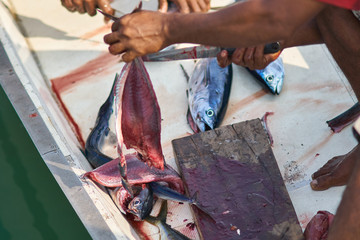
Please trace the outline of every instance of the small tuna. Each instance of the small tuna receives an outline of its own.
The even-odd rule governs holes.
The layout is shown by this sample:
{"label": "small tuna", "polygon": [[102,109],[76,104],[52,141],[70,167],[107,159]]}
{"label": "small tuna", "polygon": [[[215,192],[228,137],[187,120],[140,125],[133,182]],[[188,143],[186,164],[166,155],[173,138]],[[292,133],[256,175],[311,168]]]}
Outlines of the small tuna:
{"label": "small tuna", "polygon": [[184,70],[184,73],[188,80],[188,85],[187,94],[189,107],[187,117],[190,126],[195,133],[201,132],[216,128],[222,120],[226,111],[229,98],[232,81],[232,64],[222,69],[218,64],[216,58],[208,58],[204,59],[200,59],[195,65],[194,70],[189,78]]}

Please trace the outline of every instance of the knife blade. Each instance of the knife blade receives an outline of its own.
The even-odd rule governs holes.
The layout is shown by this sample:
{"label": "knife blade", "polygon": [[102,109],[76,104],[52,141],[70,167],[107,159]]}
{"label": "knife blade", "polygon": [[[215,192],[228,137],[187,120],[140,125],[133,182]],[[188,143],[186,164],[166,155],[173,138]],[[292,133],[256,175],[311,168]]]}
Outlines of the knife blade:
{"label": "knife blade", "polygon": [[[199,46],[184,48],[168,50],[164,50],[159,52],[146,55],[142,57],[144,61],[168,61],[177,60],[194,59],[203,58],[216,57],[218,53],[223,50],[227,50],[230,57],[234,52],[236,48],[224,48],[220,47],[210,46],[199,45]],[[275,53],[280,51],[280,43],[275,41],[274,43],[266,44],[264,50],[264,54]]]}

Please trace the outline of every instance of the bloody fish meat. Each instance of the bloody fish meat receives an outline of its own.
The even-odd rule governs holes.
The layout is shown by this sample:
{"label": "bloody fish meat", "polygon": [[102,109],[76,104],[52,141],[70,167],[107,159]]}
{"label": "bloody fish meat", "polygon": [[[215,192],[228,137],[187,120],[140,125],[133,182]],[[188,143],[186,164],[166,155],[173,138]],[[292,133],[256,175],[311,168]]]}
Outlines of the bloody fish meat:
{"label": "bloody fish meat", "polygon": [[342,113],[336,117],[326,122],[333,132],[337,133],[341,131],[344,128],[355,121],[360,115],[360,106],[358,102],[357,102],[349,109]]}
{"label": "bloody fish meat", "polygon": [[128,149],[133,148],[141,155],[141,159],[149,165],[162,170],[164,169],[164,157],[162,152],[160,135],[161,133],[161,117],[160,110],[154,90],[148,73],[141,58],[137,58],[129,64],[127,77],[123,88],[121,114],[121,130],[123,142]]}
{"label": "bloody fish meat", "polygon": [[[168,165],[165,165],[164,170],[160,170],[156,168],[152,168],[143,162],[138,158],[137,154],[126,154],[125,157],[127,164],[127,179],[130,185],[142,184],[151,182],[153,181],[164,182],[168,183],[169,187],[181,193],[185,192],[184,191],[183,183],[180,177],[176,171]],[[98,183],[103,186],[108,187],[118,187],[122,186],[121,177],[117,165],[119,161],[118,159],[115,159],[95,169],[84,174],[84,176]]]}

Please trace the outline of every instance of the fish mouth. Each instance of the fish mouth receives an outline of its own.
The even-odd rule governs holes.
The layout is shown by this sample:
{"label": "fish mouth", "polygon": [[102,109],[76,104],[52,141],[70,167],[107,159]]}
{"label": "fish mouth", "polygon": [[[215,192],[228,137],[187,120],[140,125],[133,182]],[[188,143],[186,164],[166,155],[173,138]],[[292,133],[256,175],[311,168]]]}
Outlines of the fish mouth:
{"label": "fish mouth", "polygon": [[205,130],[206,131],[214,129],[213,128],[207,124],[206,123],[204,124]]}
{"label": "fish mouth", "polygon": [[198,125],[198,130],[199,128],[200,132],[208,131],[209,130],[213,130],[214,128],[209,124],[203,121],[200,122],[202,123]]}
{"label": "fish mouth", "polygon": [[279,95],[281,91],[283,86],[283,82],[279,82],[276,87],[275,92],[275,93]]}

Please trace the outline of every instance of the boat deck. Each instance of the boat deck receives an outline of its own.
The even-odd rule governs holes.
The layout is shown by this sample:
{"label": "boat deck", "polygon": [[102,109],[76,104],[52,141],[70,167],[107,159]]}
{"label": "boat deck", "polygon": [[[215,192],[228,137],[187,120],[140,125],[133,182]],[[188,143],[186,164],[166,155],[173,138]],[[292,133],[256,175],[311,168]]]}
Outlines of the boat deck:
{"label": "boat deck", "polygon": [[[61,1],[39,1],[7,0],[0,7],[0,39],[16,73],[12,78],[1,78],[0,82],[14,106],[47,165],[91,235],[95,239],[137,239],[138,237],[103,190],[80,176],[91,169],[80,149],[94,125],[98,109],[106,99],[112,85],[115,73],[120,72],[124,64],[119,57],[110,55],[107,51],[107,45],[103,43],[103,36],[110,31],[111,24],[105,24],[100,13],[93,17],[69,12],[61,6]],[[281,55],[283,59],[286,77],[281,94],[277,96],[271,94],[243,68],[234,65],[233,81],[228,108],[222,126],[261,117],[267,112],[275,112],[269,119],[269,127],[274,139],[273,151],[299,220],[303,229],[317,210],[328,210],[334,214],[339,203],[344,187],[335,187],[325,191],[318,192],[312,191],[309,185],[312,173],[334,156],[346,153],[356,145],[350,126],[335,135],[325,122],[351,107],[357,101],[349,84],[324,45],[310,46],[286,49]],[[162,144],[166,162],[176,169],[171,140],[192,134],[186,119],[187,106],[186,91],[186,82],[178,61],[145,63],[154,86],[161,110],[162,118]],[[194,239],[200,239],[195,230],[190,233],[183,219],[191,220],[191,214],[187,205],[179,207],[173,202],[172,216],[168,220],[173,227],[187,234]],[[194,62],[190,60],[181,61],[187,71],[191,72]],[[157,229],[145,227],[151,236],[156,236]]]}

